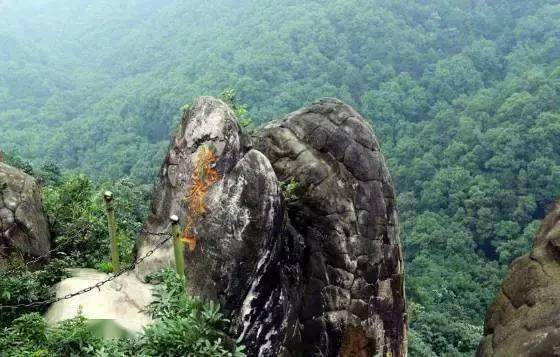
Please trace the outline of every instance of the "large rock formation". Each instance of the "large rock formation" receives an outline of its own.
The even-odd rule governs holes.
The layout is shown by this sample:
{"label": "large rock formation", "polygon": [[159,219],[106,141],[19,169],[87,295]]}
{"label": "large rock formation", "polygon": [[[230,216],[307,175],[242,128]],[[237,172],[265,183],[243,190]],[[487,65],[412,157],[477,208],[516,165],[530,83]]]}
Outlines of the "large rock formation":
{"label": "large rock formation", "polygon": [[518,258],[513,262],[498,294],[494,302],[490,307],[486,318],[484,336],[477,351],[477,356],[556,356],[560,354],[560,201],[558,201],[543,222],[534,242],[531,252]]}
{"label": "large rock formation", "polygon": [[[185,199],[191,192],[198,155],[205,150],[215,150],[215,156],[220,158],[214,168],[223,175],[220,183],[213,185],[211,192],[207,193],[209,204],[213,204],[220,199],[221,195],[215,190],[223,187],[223,177],[229,174],[242,156],[240,130],[236,120],[229,108],[223,103],[212,98],[204,97],[196,101],[186,113],[175,137],[172,142],[154,187],[151,212],[145,227],[145,231],[157,233],[169,231],[170,224],[169,217],[173,215],[179,215],[184,226],[187,219],[189,208],[185,203]],[[137,272],[140,278],[144,278],[148,274],[170,265],[173,261],[172,246],[169,241],[164,249],[157,250],[148,260],[137,268]],[[157,235],[142,235],[138,242],[138,256],[143,255],[163,238]],[[223,210],[212,208],[210,217],[214,217]],[[220,239],[223,237],[208,237],[208,239]],[[192,279],[196,278],[196,274],[190,274]],[[223,225],[218,221],[218,226]],[[200,226],[193,229],[201,229]]]}
{"label": "large rock formation", "polygon": [[12,167],[0,162],[0,262],[16,249],[25,256],[41,256],[49,253],[50,247],[50,235],[47,220],[43,212],[40,189],[33,177],[26,174]]}
{"label": "large rock formation", "polygon": [[[325,99],[247,135],[242,133],[232,112],[222,101],[205,97],[199,99],[185,112],[179,131],[173,141],[155,186],[151,214],[144,229],[151,232],[168,231],[170,214],[179,214],[185,238],[195,250],[185,252],[189,289],[191,293],[220,302],[232,321],[232,336],[247,346],[249,356],[371,356],[377,353],[396,357],[405,355],[405,306],[403,268],[393,187],[384,160],[370,126],[355,110],[335,99]],[[141,277],[172,262],[171,247],[167,247],[136,270]],[[149,250],[161,237],[144,235],[138,240],[139,256]]]}

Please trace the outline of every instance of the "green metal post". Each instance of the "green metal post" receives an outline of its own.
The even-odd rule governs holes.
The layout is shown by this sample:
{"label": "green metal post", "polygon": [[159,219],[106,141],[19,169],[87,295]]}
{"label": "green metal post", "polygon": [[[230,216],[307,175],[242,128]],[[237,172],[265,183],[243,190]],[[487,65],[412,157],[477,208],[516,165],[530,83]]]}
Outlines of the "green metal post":
{"label": "green metal post", "polygon": [[171,232],[173,239],[174,250],[175,264],[177,274],[183,279],[185,279],[185,273],[184,252],[183,243],[180,236],[179,219],[175,214],[170,217],[171,225]]}
{"label": "green metal post", "polygon": [[108,227],[110,238],[111,261],[112,261],[113,272],[116,273],[120,271],[120,264],[118,246],[117,238],[116,233],[116,227],[114,210],[113,203],[113,194],[109,191],[104,192],[104,197],[106,204],[107,215],[108,223]]}

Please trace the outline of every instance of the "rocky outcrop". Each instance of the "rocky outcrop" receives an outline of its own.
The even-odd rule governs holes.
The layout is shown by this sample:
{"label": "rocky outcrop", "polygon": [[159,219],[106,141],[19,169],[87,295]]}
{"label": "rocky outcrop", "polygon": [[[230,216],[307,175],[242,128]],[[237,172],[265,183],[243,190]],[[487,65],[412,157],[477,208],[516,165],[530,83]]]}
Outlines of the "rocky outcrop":
{"label": "rocky outcrop", "polygon": [[[398,232],[398,222],[392,183],[384,159],[372,130],[361,116],[350,107],[335,99],[326,99],[304,109],[292,113],[257,132],[255,136],[255,147],[267,155],[280,181],[294,180],[299,183],[298,199],[287,203],[288,233],[298,240],[304,249],[296,264],[299,269],[299,288],[292,300],[299,311],[296,324],[301,326],[301,339],[291,343],[303,342],[303,355],[337,355],[340,350],[343,354],[370,356],[380,352],[383,356],[390,351],[394,357],[403,355],[404,318],[403,265]],[[351,354],[351,350],[358,350],[359,354]]]}
{"label": "rocky outcrop", "polygon": [[557,356],[560,352],[560,201],[558,201],[543,222],[534,242],[532,250],[527,254],[518,258],[513,262],[498,294],[494,302],[490,307],[486,317],[484,335],[477,351],[477,356]]}
{"label": "rocky outcrop", "polygon": [[16,250],[26,256],[41,256],[49,253],[50,247],[50,235],[47,220],[43,211],[40,190],[34,178],[12,167],[0,162],[0,262]]}
{"label": "rocky outcrop", "polygon": [[[156,232],[169,230],[169,215],[176,214],[180,217],[185,239],[193,249],[185,252],[188,287],[191,293],[220,302],[232,321],[231,334],[246,347],[250,356],[371,356],[375,354],[405,356],[405,305],[402,256],[399,242],[397,213],[391,179],[371,127],[355,110],[336,99],[325,99],[256,131],[251,136],[242,133],[232,112],[222,101],[205,97],[199,99],[185,112],[179,131],[173,140],[155,185],[152,212],[146,224],[145,231]],[[170,246],[136,270],[140,278],[173,261]],[[138,240],[139,255],[153,247],[158,238],[145,235]]]}
{"label": "rocky outcrop", "polygon": [[[193,175],[197,164],[198,155],[205,149],[214,150],[214,155],[220,159],[212,165],[221,175],[220,182],[216,183],[206,195],[207,204],[217,204],[221,199],[221,195],[218,191],[223,187],[224,179],[242,157],[240,130],[236,120],[232,112],[223,102],[207,97],[202,97],[195,102],[185,114],[175,137],[172,142],[154,187],[151,211],[144,230],[150,232],[168,232],[170,227],[169,216],[174,215],[180,216],[182,225],[186,224],[189,208],[186,202],[194,183]],[[141,278],[173,263],[172,247],[170,241],[163,249],[157,250],[153,255],[137,268],[136,273]],[[162,237],[155,235],[149,235],[143,234],[138,241],[138,255],[142,256],[156,244]],[[215,217],[222,209],[216,210],[213,206],[210,217]],[[196,278],[195,274],[190,274],[192,279]],[[203,229],[197,226],[194,230]],[[218,239],[222,237],[210,237]]]}

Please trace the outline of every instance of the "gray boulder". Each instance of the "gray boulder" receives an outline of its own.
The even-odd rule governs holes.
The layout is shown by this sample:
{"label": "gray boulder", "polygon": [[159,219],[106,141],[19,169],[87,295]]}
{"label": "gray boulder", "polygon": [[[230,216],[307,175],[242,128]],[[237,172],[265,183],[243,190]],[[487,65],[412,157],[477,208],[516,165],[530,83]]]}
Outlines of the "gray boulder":
{"label": "gray boulder", "polygon": [[398,221],[392,182],[372,129],[355,110],[336,99],[326,98],[309,107],[294,112],[256,132],[253,145],[268,157],[280,181],[295,180],[298,184],[297,199],[287,203],[287,216],[286,242],[297,241],[300,247],[300,256],[293,260],[293,269],[284,268],[286,277],[297,271],[297,289],[293,287],[289,298],[295,312],[291,322],[288,318],[285,346],[300,346],[299,354],[307,356],[336,355],[369,356],[376,354],[398,356],[405,355],[405,300],[403,286],[403,264],[398,231]]}
{"label": "gray boulder", "polygon": [[484,336],[478,348],[476,355],[481,357],[490,356],[557,356],[560,351],[560,199],[553,207],[543,222],[534,242],[532,250],[526,254],[514,260],[495,300],[489,308],[485,323]]}
{"label": "gray boulder", "polygon": [[[132,334],[142,333],[143,328],[152,322],[149,312],[149,306],[152,301],[152,285],[141,283],[132,272],[127,272],[101,287],[69,299],[64,299],[49,306],[45,319],[48,324],[53,326],[65,320],[73,318],[80,314],[90,320],[99,321],[110,321],[119,328]],[[55,285],[53,289],[56,297],[63,297],[86,288],[107,279],[110,275],[91,269],[75,268],[69,270],[71,277],[64,279]]]}
{"label": "gray boulder", "polygon": [[[185,114],[180,128],[161,169],[155,188],[151,214],[145,228],[149,231],[166,231],[169,227],[169,215],[178,213],[188,238],[196,240],[196,248],[185,252],[187,279],[190,293],[219,302],[232,322],[231,336],[246,346],[249,356],[371,356],[375,354],[402,356],[406,355],[405,338],[406,328],[403,265],[398,232],[398,221],[392,182],[372,130],[363,118],[350,107],[335,99],[325,99],[308,108],[293,113],[249,135],[242,133],[233,114],[222,101],[205,97],[196,101]],[[141,277],[173,261],[171,246],[136,271]],[[139,242],[139,255],[153,247],[154,237],[142,236]],[[207,169],[201,169],[201,158],[210,149],[214,157]],[[202,203],[195,193],[204,191]]]}
{"label": "gray boulder", "polygon": [[26,257],[34,257],[46,255],[50,249],[50,235],[47,220],[43,211],[40,188],[33,177],[17,169],[0,162],[0,263],[16,250]]}
{"label": "gray boulder", "polygon": [[[145,225],[144,231],[156,233],[170,231],[170,215],[176,215],[180,218],[181,226],[184,227],[189,216],[189,207],[185,198],[190,194],[193,183],[193,176],[199,155],[206,149],[215,151],[214,155],[219,158],[214,168],[222,174],[220,180],[212,186],[206,195],[207,201],[214,202],[220,200],[220,192],[224,182],[224,177],[231,171],[241,157],[240,129],[234,116],[229,107],[219,100],[209,97],[201,97],[185,112],[181,123],[175,136],[172,140],[170,147],[155,183],[151,208],[151,212]],[[137,276],[142,280],[148,275],[174,263],[172,243],[168,242],[164,248],[158,250],[151,256],[136,268]],[[163,238],[157,235],[144,234],[139,237],[137,245],[138,251],[138,256],[142,256]],[[193,226],[193,231],[200,228]]]}

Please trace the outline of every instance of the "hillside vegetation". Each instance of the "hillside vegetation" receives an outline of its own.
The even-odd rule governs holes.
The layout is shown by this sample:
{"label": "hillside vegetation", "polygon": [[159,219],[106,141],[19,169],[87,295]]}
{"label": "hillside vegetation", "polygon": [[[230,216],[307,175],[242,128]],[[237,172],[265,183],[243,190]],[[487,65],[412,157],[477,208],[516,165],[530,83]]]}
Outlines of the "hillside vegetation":
{"label": "hillside vegetation", "polygon": [[335,0],[258,0],[175,1],[171,0],[42,0],[5,0],[0,9],[0,147],[31,161],[37,167],[49,159],[66,171],[80,171],[98,180],[128,176],[142,184],[151,183],[183,105],[201,94],[219,95],[226,88],[235,88],[237,101],[247,104],[248,114],[257,125],[323,96],[337,96],[360,110],[374,125],[398,188],[403,241],[406,249],[410,328],[409,345],[411,356],[471,356],[479,340],[486,310],[509,263],[528,248],[539,223],[560,189],[560,4],[554,0],[445,0],[427,1]]}

